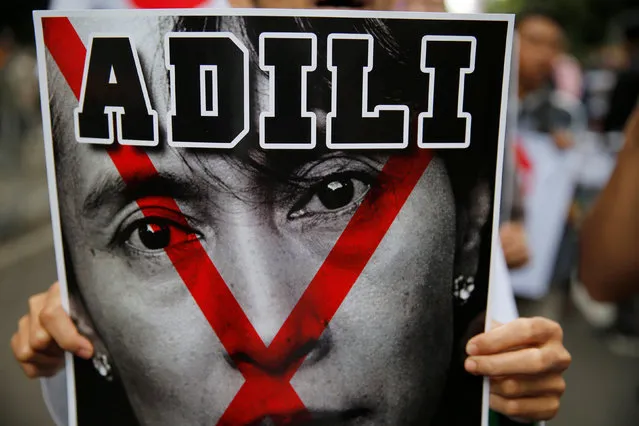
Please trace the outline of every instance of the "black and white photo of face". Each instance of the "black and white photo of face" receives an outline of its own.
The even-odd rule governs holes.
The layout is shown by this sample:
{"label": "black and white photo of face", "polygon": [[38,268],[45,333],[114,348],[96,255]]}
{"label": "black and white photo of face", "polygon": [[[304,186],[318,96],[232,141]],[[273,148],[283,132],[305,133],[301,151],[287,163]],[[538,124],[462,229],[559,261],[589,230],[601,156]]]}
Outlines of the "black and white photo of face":
{"label": "black and white photo of face", "polygon": [[[381,213],[387,206],[374,203],[402,187],[405,176],[382,173],[389,155],[348,151],[324,151],[298,158],[272,160],[259,155],[221,155],[219,151],[171,148],[160,140],[162,148],[147,151],[160,178],[141,177],[135,190],[126,187],[104,149],[75,142],[72,113],[78,102],[53,63],[49,65],[55,115],[56,171],[64,237],[78,287],[92,324],[111,357],[140,425],[213,425],[219,420],[245,381],[237,366],[238,356],[226,350],[181,278],[175,261],[190,263],[193,247],[203,247],[266,346],[270,344],[364,199],[368,197]],[[290,384],[317,422],[306,424],[347,425],[428,425],[436,411],[445,386],[453,345],[453,308],[452,293],[457,237],[456,203],[447,170],[441,158],[434,156],[379,246],[319,339],[297,342],[277,368],[259,363],[259,355],[244,350],[241,358],[262,374],[271,375],[304,358]],[[171,24],[154,18],[118,19],[118,25],[127,27],[136,41],[153,105],[164,132],[171,93],[162,51],[163,31]],[[265,420],[294,416],[285,406],[281,412],[262,411],[254,418],[237,420],[234,424],[270,424]],[[80,35],[110,29],[107,19],[74,23]],[[266,103],[265,76],[256,76],[254,110],[261,111]],[[358,226],[374,226],[374,214]],[[180,210],[170,208],[169,199],[175,199]]]}

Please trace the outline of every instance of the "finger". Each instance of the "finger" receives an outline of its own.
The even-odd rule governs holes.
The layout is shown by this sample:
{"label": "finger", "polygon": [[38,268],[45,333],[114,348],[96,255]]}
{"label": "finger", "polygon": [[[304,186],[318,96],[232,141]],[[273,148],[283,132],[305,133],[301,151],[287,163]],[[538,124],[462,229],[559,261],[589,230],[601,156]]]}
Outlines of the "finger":
{"label": "finger", "polygon": [[526,263],[528,257],[527,250],[525,246],[520,246],[513,248],[505,255],[508,262],[514,264],[519,264]]}
{"label": "finger", "polygon": [[511,249],[515,245],[516,241],[516,237],[511,230],[502,230],[501,234],[500,235],[501,242],[504,250]]}
{"label": "finger", "polygon": [[495,379],[491,379],[491,385],[490,389],[491,393],[502,397],[511,399],[516,398],[546,396],[561,396],[565,392],[566,386],[565,380],[559,373],[547,376],[537,377],[524,376]]}
{"label": "finger", "polygon": [[64,350],[71,352],[80,357],[86,359],[90,359],[93,354],[93,346],[89,340],[80,334],[67,313],[62,306],[59,293],[50,293],[45,306],[41,312],[39,319],[42,326],[51,336],[58,346]]}
{"label": "finger", "polygon": [[564,130],[562,130],[554,132],[553,136],[556,144],[559,148],[567,148],[573,145],[573,141],[571,133]]}
{"label": "finger", "polygon": [[514,252],[516,248],[515,246],[515,242],[510,239],[506,239],[502,241],[502,249],[505,255],[507,256],[512,255],[512,252]]}
{"label": "finger", "polygon": [[518,418],[523,420],[536,421],[543,421],[550,420],[556,416],[560,406],[560,401],[558,396],[549,396],[533,398],[527,398],[509,399],[496,395],[490,394],[490,407],[492,410],[512,418]]}
{"label": "finger", "polygon": [[16,332],[12,337],[10,343],[14,356],[18,362],[28,362],[34,353],[28,343],[29,317],[27,316],[22,316],[18,322],[18,328]]}
{"label": "finger", "polygon": [[46,292],[32,296],[29,300],[29,344],[34,351],[47,351],[51,346],[56,347],[51,336],[42,326],[39,319],[40,314],[45,305],[47,298]]}
{"label": "finger", "polygon": [[515,263],[520,266],[525,264],[527,263],[529,259],[527,251],[524,249],[516,254],[515,258],[516,262]]}
{"label": "finger", "polygon": [[25,333],[16,332],[13,336],[10,343],[14,356],[19,363],[31,363],[40,366],[44,368],[52,366],[59,365],[63,357],[59,356],[53,356],[37,352],[33,350],[29,343],[28,335]]}
{"label": "finger", "polygon": [[551,340],[561,341],[563,338],[563,333],[561,327],[553,321],[543,318],[535,317],[537,318],[522,318],[518,319],[498,328],[474,337],[468,342],[466,350],[469,355],[486,355],[495,354],[520,347],[537,345],[545,343]]}
{"label": "finger", "polygon": [[513,241],[503,249],[506,251],[515,256],[519,256],[526,255],[528,251],[528,247],[525,239],[520,237]]}
{"label": "finger", "polygon": [[568,368],[571,361],[569,353],[560,345],[547,345],[539,348],[526,348],[515,351],[501,353],[493,355],[481,356],[472,356],[468,358],[465,363],[466,370],[472,374],[493,377],[501,376],[534,375],[544,374],[554,372],[561,372]]}
{"label": "finger", "polygon": [[512,239],[510,238],[512,234],[510,228],[502,227],[500,230],[500,237],[503,243],[504,242]]}
{"label": "finger", "polygon": [[516,264],[520,263],[527,258],[526,253],[521,251],[521,250],[516,249],[512,249],[504,252],[505,258],[508,264]]}
{"label": "finger", "polygon": [[520,253],[527,250],[527,246],[525,238],[522,236],[517,236],[512,243],[513,244],[509,247],[513,252]]}
{"label": "finger", "polygon": [[509,232],[508,233],[507,235],[511,236],[513,239],[518,240],[524,239],[526,235],[525,228],[523,222],[510,222],[506,228],[502,228]]}

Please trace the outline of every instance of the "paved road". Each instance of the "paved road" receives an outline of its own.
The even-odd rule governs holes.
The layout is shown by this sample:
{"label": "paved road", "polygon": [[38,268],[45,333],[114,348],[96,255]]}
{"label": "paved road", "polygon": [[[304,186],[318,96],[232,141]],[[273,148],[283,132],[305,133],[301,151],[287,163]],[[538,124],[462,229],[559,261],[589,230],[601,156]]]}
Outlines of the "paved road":
{"label": "paved road", "polygon": [[10,251],[6,247],[0,248],[0,259],[9,259],[0,261],[0,404],[0,426],[54,426],[49,418],[41,396],[38,382],[26,380],[14,360],[9,347],[10,338],[16,328],[19,317],[26,312],[29,295],[46,289],[56,276],[53,248],[48,242],[52,239],[45,228],[44,232],[33,234],[35,238],[24,240]]}
{"label": "paved road", "polygon": [[[617,357],[610,354],[575,310],[568,310],[561,319],[566,335],[566,344],[574,356],[574,364],[567,374],[568,388],[560,415],[548,426],[637,426],[639,419],[639,360]],[[53,251],[50,244],[50,231],[45,229],[22,240],[17,246],[0,248],[0,426],[53,426],[40,395],[39,383],[26,380],[13,360],[7,344],[20,315],[24,313],[28,296],[44,289],[56,278]]]}
{"label": "paved road", "polygon": [[603,343],[592,331],[577,311],[572,308],[561,321],[565,334],[565,345],[573,355],[573,364],[566,374],[568,388],[562,402],[562,409],[555,421],[550,422],[549,426],[637,426],[639,422],[639,359],[621,357],[611,354]]}

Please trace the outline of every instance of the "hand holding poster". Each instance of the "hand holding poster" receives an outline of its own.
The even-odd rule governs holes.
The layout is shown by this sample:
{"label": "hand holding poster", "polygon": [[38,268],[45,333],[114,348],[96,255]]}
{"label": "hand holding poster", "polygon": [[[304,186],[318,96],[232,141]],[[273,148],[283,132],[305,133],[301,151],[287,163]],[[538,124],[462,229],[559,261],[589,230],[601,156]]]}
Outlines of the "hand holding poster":
{"label": "hand holding poster", "polygon": [[250,10],[222,16],[191,11],[42,13],[36,17],[53,214],[60,275],[73,319],[97,348],[92,364],[75,359],[69,367],[71,425],[480,425],[484,420],[482,380],[463,372],[464,346],[469,337],[483,330],[496,211],[512,21],[503,17],[390,13]]}

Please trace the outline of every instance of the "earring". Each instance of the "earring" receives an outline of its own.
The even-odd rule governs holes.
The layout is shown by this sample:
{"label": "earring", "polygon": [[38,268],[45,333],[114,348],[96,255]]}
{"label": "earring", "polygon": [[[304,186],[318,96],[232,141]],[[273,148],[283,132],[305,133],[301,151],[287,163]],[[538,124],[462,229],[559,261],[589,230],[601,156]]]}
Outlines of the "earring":
{"label": "earring", "polygon": [[96,353],[92,359],[93,365],[98,374],[102,377],[109,382],[113,380],[112,372],[112,368],[109,359],[107,355],[102,353]]}
{"label": "earring", "polygon": [[475,288],[474,277],[467,277],[463,275],[459,275],[459,276],[455,278],[454,283],[453,294],[459,304],[462,305],[466,304],[470,298]]}

